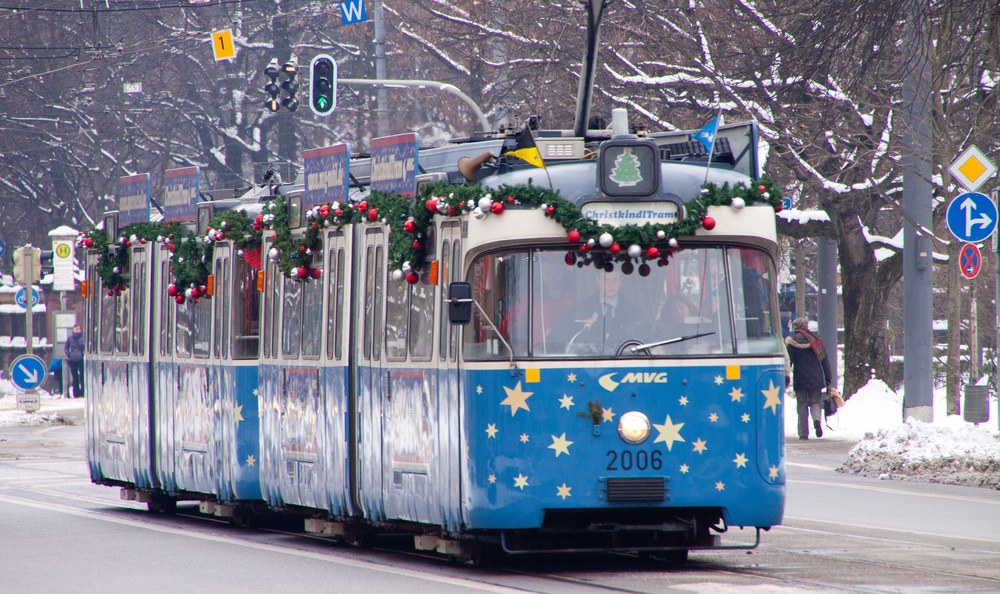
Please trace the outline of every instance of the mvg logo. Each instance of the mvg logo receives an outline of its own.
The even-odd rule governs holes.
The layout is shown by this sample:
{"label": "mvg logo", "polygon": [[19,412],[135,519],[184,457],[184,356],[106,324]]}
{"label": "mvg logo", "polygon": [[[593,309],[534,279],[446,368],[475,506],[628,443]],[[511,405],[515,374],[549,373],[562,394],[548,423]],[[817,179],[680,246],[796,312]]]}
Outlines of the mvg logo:
{"label": "mvg logo", "polygon": [[620,381],[615,381],[613,377],[619,373],[615,372],[600,377],[598,382],[600,386],[612,393],[620,384],[627,383],[642,383],[646,384],[655,383],[667,383],[667,372],[630,372],[624,375]]}

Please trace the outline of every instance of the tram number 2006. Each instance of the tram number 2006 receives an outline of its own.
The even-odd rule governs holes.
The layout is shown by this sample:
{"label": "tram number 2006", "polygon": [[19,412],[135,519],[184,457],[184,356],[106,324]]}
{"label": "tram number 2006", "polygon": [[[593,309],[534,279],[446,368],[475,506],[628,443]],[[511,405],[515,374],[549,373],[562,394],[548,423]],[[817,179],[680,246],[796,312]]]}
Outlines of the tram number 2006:
{"label": "tram number 2006", "polygon": [[615,471],[622,470],[626,471],[634,469],[641,470],[660,470],[663,464],[661,451],[655,450],[648,452],[644,450],[625,450],[618,452],[609,449],[606,454],[608,461],[606,469],[610,471]]}

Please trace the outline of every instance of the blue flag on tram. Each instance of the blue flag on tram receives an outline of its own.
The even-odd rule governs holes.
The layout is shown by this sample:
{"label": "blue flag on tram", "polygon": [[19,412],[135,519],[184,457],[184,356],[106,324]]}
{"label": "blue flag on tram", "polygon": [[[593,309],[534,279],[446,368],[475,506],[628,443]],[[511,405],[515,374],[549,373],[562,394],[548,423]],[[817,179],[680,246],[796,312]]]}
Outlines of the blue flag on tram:
{"label": "blue flag on tram", "polygon": [[707,153],[712,153],[719,117],[717,116],[702,127],[700,131],[693,135],[695,139],[702,143],[705,147]]}

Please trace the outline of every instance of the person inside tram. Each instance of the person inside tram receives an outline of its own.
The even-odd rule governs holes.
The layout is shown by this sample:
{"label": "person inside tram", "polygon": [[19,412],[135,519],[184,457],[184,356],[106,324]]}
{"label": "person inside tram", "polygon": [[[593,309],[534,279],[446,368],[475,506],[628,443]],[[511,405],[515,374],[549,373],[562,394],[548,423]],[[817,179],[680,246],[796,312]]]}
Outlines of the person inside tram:
{"label": "person inside tram", "polygon": [[639,339],[641,320],[635,305],[621,289],[624,276],[617,270],[606,272],[599,269],[596,291],[578,300],[555,325],[547,338],[551,343],[549,347],[550,353],[564,344],[563,353],[614,354],[625,341]]}
{"label": "person inside tram", "polygon": [[697,320],[696,307],[690,299],[683,294],[679,293],[667,298],[659,312],[656,325],[658,337],[670,338],[684,335],[686,325],[693,319]]}

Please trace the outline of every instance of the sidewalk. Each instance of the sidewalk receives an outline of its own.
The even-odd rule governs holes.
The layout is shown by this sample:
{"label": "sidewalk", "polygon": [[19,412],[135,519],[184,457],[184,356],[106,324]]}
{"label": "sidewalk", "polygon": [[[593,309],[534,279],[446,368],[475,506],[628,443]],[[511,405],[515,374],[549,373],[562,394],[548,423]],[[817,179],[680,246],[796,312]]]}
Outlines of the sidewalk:
{"label": "sidewalk", "polygon": [[13,426],[35,426],[61,424],[83,425],[85,421],[85,398],[70,399],[53,396],[42,390],[40,400],[40,407],[38,411],[29,413],[17,409],[17,393],[0,393],[0,427]]}

